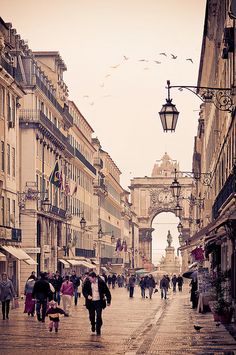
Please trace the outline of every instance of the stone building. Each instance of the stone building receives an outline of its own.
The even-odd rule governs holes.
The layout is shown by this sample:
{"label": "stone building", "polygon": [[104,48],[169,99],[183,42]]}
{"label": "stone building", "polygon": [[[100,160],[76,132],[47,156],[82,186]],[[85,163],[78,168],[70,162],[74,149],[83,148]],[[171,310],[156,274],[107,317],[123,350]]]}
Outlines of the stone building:
{"label": "stone building", "polygon": [[206,11],[197,87],[213,87],[204,93],[202,89],[198,89],[199,94],[203,97],[204,102],[201,106],[197,135],[196,134],[193,161],[193,169],[200,173],[211,173],[211,180],[209,185],[203,185],[200,180],[197,184],[194,197],[198,200],[203,200],[202,204],[195,204],[192,208],[192,213],[201,220],[200,228],[193,228],[191,232],[191,238],[187,239],[183,248],[187,249],[190,256],[195,248],[202,246],[205,250],[205,263],[209,265],[211,271],[218,272],[226,272],[231,291],[227,296],[236,302],[236,253],[235,242],[236,230],[235,185],[236,173],[235,162],[236,150],[235,92],[235,20],[236,16],[235,9],[235,1],[225,1],[208,0],[206,4]]}
{"label": "stone building", "polygon": [[19,147],[19,102],[24,93],[17,80],[17,64],[21,59],[21,54],[16,52],[15,43],[19,39],[15,39],[14,32],[9,23],[5,23],[0,17],[0,274],[5,270],[12,280],[16,290],[19,291],[19,276],[21,272],[21,267],[25,263],[20,261],[30,257],[21,250],[22,242],[22,232],[20,226],[18,200],[20,162]]}

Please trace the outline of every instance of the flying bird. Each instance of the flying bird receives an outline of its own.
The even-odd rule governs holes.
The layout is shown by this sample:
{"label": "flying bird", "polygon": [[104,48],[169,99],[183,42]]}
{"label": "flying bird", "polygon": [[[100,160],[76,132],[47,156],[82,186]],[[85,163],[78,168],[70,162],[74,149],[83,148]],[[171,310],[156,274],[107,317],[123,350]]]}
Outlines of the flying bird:
{"label": "flying bird", "polygon": [[111,76],[111,74],[108,74],[104,77],[106,78]]}
{"label": "flying bird", "polygon": [[148,62],[148,60],[146,59],[141,59],[137,61],[144,62]]}
{"label": "flying bird", "polygon": [[186,61],[191,61],[189,62],[193,63],[193,60],[191,58],[187,58]]}
{"label": "flying bird", "polygon": [[157,64],[161,64],[161,62],[159,61],[154,60],[155,63]]}
{"label": "flying bird", "polygon": [[116,65],[110,66],[110,68],[114,68],[114,69],[120,66],[120,64],[118,64]]}
{"label": "flying bird", "polygon": [[130,58],[126,56],[124,54],[123,56],[124,60],[128,60]]}
{"label": "flying bird", "polygon": [[200,331],[203,327],[202,326],[194,325],[194,329],[198,332],[200,332]]}
{"label": "flying bird", "polygon": [[163,52],[162,52],[158,54],[161,55],[168,57],[167,56],[167,54]]}
{"label": "flying bird", "polygon": [[172,58],[173,59],[177,59],[177,56],[173,54],[171,54]]}

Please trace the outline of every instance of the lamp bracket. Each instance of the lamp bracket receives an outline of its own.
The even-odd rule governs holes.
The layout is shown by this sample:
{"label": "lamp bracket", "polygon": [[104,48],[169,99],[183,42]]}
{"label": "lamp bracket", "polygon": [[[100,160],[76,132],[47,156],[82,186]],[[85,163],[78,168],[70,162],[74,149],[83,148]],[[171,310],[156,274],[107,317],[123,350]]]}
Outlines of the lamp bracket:
{"label": "lamp bracket", "polygon": [[193,178],[195,180],[199,180],[203,185],[207,186],[211,186],[212,173],[210,172],[206,172],[202,173],[198,172],[180,171],[175,172],[175,177],[177,173],[182,174],[186,175],[185,176]]}
{"label": "lamp bracket", "polygon": [[200,86],[177,85],[170,85],[170,81],[168,79],[167,84],[168,94],[168,98],[170,98],[170,89],[172,88],[176,88],[180,90],[181,91],[184,89],[188,90],[196,95],[201,101],[206,102],[212,102],[218,110],[224,111],[233,112],[234,108],[232,97],[232,94],[233,88],[219,88]]}

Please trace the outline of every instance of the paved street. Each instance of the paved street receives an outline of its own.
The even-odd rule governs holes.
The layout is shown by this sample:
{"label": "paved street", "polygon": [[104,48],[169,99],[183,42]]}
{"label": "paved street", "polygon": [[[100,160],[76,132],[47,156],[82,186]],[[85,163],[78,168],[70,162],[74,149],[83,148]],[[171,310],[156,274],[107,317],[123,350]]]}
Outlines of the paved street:
{"label": "paved street", "polygon": [[[190,308],[188,286],[186,286],[186,290],[181,294],[170,294],[166,301],[160,299],[160,294],[156,293],[152,300],[140,298],[139,288],[135,288],[135,298],[129,299],[126,289],[118,289],[112,290],[112,306],[104,311],[102,334],[100,337],[91,334],[87,313],[82,299],[77,307],[73,306],[73,313],[71,317],[61,319],[59,333],[49,333],[46,322],[45,324],[37,322],[36,318],[29,317],[23,313],[23,303],[20,309],[11,311],[9,321],[0,320],[0,354],[82,354],[86,355],[93,354],[124,354],[128,355],[141,354],[208,354],[225,354],[229,355],[236,354],[236,341],[225,329],[223,325],[216,327],[211,313],[203,314],[198,314]],[[203,326],[199,334],[193,329],[195,323]]]}

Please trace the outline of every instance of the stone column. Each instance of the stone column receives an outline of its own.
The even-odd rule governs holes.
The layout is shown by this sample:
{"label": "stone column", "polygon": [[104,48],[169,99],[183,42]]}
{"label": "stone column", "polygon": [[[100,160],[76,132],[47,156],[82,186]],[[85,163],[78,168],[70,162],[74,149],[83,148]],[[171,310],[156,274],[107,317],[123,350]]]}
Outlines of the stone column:
{"label": "stone column", "polygon": [[155,230],[152,228],[140,228],[139,230],[139,234],[140,250],[145,254],[146,258],[150,260],[151,262],[152,256],[152,232]]}

